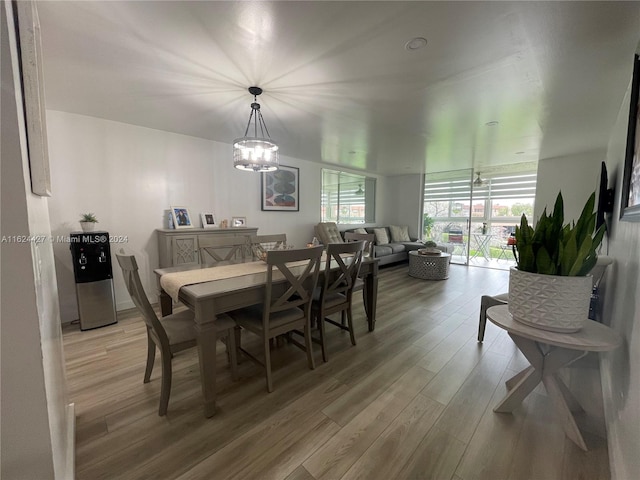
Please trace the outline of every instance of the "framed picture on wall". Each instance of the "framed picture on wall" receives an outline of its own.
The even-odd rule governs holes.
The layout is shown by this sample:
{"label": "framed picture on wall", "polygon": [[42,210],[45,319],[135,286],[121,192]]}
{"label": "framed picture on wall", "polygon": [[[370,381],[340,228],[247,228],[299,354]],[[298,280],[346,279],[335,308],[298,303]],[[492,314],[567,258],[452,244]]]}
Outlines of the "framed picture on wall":
{"label": "framed picture on wall", "polygon": [[628,128],[623,179],[620,215],[622,221],[640,221],[640,110],[639,106],[640,88],[640,59],[638,55],[635,55],[631,91],[631,97],[628,124]]}
{"label": "framed picture on wall", "polygon": [[280,165],[278,171],[262,173],[261,206],[262,211],[299,211],[299,197],[300,193],[299,178],[299,169],[294,167],[289,167]]}
{"label": "framed picture on wall", "polygon": [[24,104],[26,121],[29,165],[29,171],[31,179],[31,188],[33,193],[40,196],[51,196],[51,183],[47,136],[42,51],[41,43],[40,26],[35,3],[31,2],[16,2],[20,41],[19,45],[23,79],[23,92],[25,100]]}
{"label": "framed picture on wall", "polygon": [[193,225],[190,213],[186,207],[178,206],[171,206],[171,212],[173,220],[174,228],[178,229],[185,228],[193,228]]}
{"label": "framed picture on wall", "polygon": [[218,227],[217,223],[216,222],[215,215],[212,213],[201,213],[200,216],[201,216],[202,228],[213,228]]}

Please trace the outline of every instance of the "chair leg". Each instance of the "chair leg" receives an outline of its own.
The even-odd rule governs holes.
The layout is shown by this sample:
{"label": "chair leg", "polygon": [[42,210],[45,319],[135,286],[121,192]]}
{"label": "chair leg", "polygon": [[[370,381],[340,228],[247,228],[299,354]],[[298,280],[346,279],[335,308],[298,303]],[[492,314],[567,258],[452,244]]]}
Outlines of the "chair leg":
{"label": "chair leg", "polygon": [[150,381],[150,377],[153,369],[155,358],[155,352],[156,346],[149,334],[147,335],[148,343],[148,351],[146,367],[144,377],[143,383],[147,383]]}
{"label": "chair leg", "polygon": [[483,342],[485,332],[486,324],[486,315],[487,309],[493,306],[499,305],[503,305],[507,302],[494,298],[495,297],[485,295],[481,297],[481,302],[479,322],[478,337],[478,342]]}
{"label": "chair leg", "polygon": [[325,336],[325,328],[324,313],[321,309],[318,313],[317,319],[320,335],[320,339],[323,362],[328,362],[328,356],[326,347]]}
{"label": "chair leg", "polygon": [[229,356],[231,375],[233,381],[237,381],[238,379],[237,359],[238,347],[236,341],[235,332],[235,328],[227,330],[227,351]]}
{"label": "chair leg", "polygon": [[344,310],[342,310],[341,315],[341,322],[342,326],[346,326],[346,311]]}
{"label": "chair leg", "polygon": [[[346,316],[347,314],[349,332],[351,340],[352,345],[356,346],[355,332],[354,334],[353,319],[351,305],[348,306],[350,307],[346,310]],[[344,313],[345,311],[343,311],[343,315]]]}
{"label": "chair leg", "polygon": [[235,343],[236,351],[236,357],[237,365],[238,363],[239,365],[241,356],[240,357],[241,341],[241,331],[242,331],[241,327],[240,327],[236,325],[234,328]]}
{"label": "chair leg", "polygon": [[363,301],[365,313],[367,318],[369,318],[368,304],[367,291],[366,284],[362,291],[363,293]]}
{"label": "chair leg", "polygon": [[315,362],[314,362],[312,346],[311,328],[310,321],[305,326],[304,330],[305,344],[307,355],[308,365],[311,370],[315,369]]}
{"label": "chair leg", "polygon": [[270,347],[270,339],[264,338],[264,355],[265,357],[264,362],[264,366],[266,375],[267,389],[269,393],[273,391],[271,371]]}
{"label": "chair leg", "polygon": [[478,342],[483,342],[486,326],[486,313],[487,307],[485,303],[485,296],[483,296],[481,302],[479,321],[478,334]]}
{"label": "chair leg", "polygon": [[161,352],[162,368],[162,375],[161,394],[159,410],[159,415],[162,416],[166,415],[168,407],[172,380],[172,368],[171,364],[172,360],[170,351],[165,353]]}

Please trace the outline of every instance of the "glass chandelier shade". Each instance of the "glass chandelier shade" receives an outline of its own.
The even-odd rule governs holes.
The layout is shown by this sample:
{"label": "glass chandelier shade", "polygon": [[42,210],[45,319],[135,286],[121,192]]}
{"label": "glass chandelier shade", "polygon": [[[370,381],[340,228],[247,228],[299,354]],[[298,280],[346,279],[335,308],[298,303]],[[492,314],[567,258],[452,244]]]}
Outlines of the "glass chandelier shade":
{"label": "glass chandelier shade", "polygon": [[[234,164],[235,168],[246,171],[261,172],[273,171],[278,169],[279,161],[278,145],[271,139],[260,110],[260,104],[256,102],[257,96],[262,93],[262,89],[258,87],[250,87],[249,91],[254,97],[254,101],[251,105],[251,113],[244,136],[233,141],[233,148]],[[248,136],[250,128],[253,124],[253,136]]]}

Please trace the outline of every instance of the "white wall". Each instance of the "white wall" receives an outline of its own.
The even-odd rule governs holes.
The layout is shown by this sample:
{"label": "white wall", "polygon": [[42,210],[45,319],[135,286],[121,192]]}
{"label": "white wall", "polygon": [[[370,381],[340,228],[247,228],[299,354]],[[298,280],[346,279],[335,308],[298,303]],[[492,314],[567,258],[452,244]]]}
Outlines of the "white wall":
{"label": "white wall", "polygon": [[564,214],[565,223],[578,218],[590,194],[598,189],[601,167],[601,162],[605,160],[606,154],[605,150],[597,150],[567,156],[541,159],[538,164],[536,193],[534,211],[534,219],[538,220],[546,206],[548,215],[553,210],[554,204],[559,191],[563,192]]}
{"label": "white wall", "polygon": [[421,222],[420,213],[422,208],[424,183],[423,176],[419,174],[412,175],[400,175],[387,178],[388,191],[389,201],[385,204],[384,219],[384,225],[388,225],[409,226],[410,238],[423,238],[420,230]]}
{"label": "white wall", "polygon": [[[281,164],[300,168],[300,212],[262,212],[260,206],[260,175],[233,169],[231,145],[157,130],[59,111],[47,111],[53,196],[49,204],[53,236],[64,236],[79,229],[78,216],[84,212],[94,212],[99,220],[98,228],[106,230],[112,235],[127,236],[129,241],[123,246],[137,256],[143,283],[150,298],[154,299],[156,282],[152,272],[159,264],[155,229],[165,227],[165,211],[172,205],[188,206],[193,217],[198,218],[200,213],[213,211],[219,220],[239,216],[246,217],[248,226],[259,227],[259,234],[286,233],[290,244],[301,247],[312,239],[314,225],[320,221],[321,164],[281,156]],[[78,319],[71,259],[67,243],[54,243],[62,322]],[[133,307],[115,262],[114,269],[117,309]],[[387,203],[384,178],[378,177],[376,192],[378,210]],[[120,246],[113,243],[112,251]]]}
{"label": "white wall", "polygon": [[607,165],[610,178],[610,186],[615,185],[615,195],[616,203],[610,221],[610,235],[607,253],[617,260],[607,274],[604,290],[605,301],[603,310],[605,322],[622,335],[624,345],[611,353],[602,355],[601,367],[605,412],[609,436],[609,453],[613,478],[620,480],[637,478],[640,467],[640,285],[638,280],[640,275],[640,223],[620,222],[619,217],[627,126],[629,99],[630,95],[628,90],[611,136],[607,153]]}
{"label": "white wall", "polygon": [[51,243],[15,242],[13,238],[33,235],[48,238],[50,234],[47,199],[31,193],[20,85],[17,70],[14,29],[10,2],[1,2],[0,7],[2,38],[0,42],[1,50],[2,97],[1,122],[1,195],[2,199],[1,234],[4,240],[1,245],[1,390],[1,477],[9,479],[73,478],[73,465],[68,462],[73,456],[71,411],[67,409],[68,402],[53,256]]}

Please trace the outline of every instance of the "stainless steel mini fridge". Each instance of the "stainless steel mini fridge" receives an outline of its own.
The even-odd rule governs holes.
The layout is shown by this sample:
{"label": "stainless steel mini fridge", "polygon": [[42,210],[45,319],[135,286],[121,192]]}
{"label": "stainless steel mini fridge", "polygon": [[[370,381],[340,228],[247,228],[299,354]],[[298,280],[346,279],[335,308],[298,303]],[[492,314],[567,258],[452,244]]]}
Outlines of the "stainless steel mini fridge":
{"label": "stainless steel mini fridge", "polygon": [[92,232],[71,232],[70,237],[70,248],[73,261],[80,329],[85,330],[96,328],[116,323],[116,317],[109,238],[108,232],[100,231]]}

